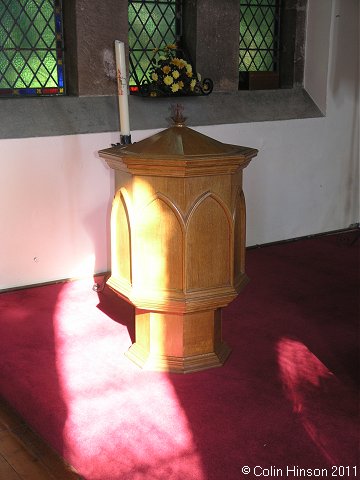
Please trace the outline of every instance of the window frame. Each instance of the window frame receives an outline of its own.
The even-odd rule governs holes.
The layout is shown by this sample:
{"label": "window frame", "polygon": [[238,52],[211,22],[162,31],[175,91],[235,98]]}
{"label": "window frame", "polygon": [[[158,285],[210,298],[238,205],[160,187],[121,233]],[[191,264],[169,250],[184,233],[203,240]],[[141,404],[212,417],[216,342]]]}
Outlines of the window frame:
{"label": "window frame", "polygon": [[[134,93],[138,92],[142,83],[150,79],[146,72],[149,71],[151,64],[152,52],[156,49],[164,48],[168,44],[176,44],[180,47],[182,34],[182,0],[147,0],[140,2],[136,0],[128,0],[128,14],[129,30],[128,34],[129,52],[129,78],[130,92]],[[155,30],[157,30],[159,35],[163,37],[163,41],[159,44],[153,41],[149,42],[141,48],[135,48],[130,42],[130,35],[133,34],[136,38],[135,45],[140,42],[140,35],[136,34],[132,25],[129,12],[131,8],[136,9],[130,6],[133,3],[150,4],[147,8],[148,10],[154,10],[156,6],[163,4],[172,4],[174,9],[173,23],[175,27],[170,39],[168,34],[168,40],[167,42],[159,28],[160,21],[155,26]],[[145,70],[141,67],[137,67],[140,62],[135,62],[133,58],[137,56],[135,52],[142,52],[142,56],[145,56],[148,60],[148,68]],[[139,78],[137,71],[138,68],[142,69],[142,76]],[[148,32],[138,14],[135,18],[139,18],[144,27],[144,31]],[[165,23],[169,26],[168,21],[165,19]],[[151,9],[150,5],[154,5],[155,6]],[[164,23],[164,16],[161,22]]]}
{"label": "window frame", "polygon": [[[24,79],[21,75],[27,65],[26,59],[20,69],[13,65],[14,55],[9,63],[16,72],[17,76],[12,87],[10,84],[8,88],[0,88],[0,98],[20,96],[50,96],[57,95],[61,96],[66,94],[65,68],[64,61],[64,44],[63,29],[62,6],[62,0],[53,0],[54,41],[55,47],[47,47],[46,49],[35,46],[25,47],[16,44],[14,48],[0,47],[0,52],[8,50],[18,52],[24,51],[39,52],[47,51],[50,52],[55,52],[56,81],[49,70],[45,67],[49,75],[46,81],[43,85],[35,86],[32,83],[40,80],[37,75],[41,65],[34,71],[32,67],[28,66],[34,75],[29,84],[22,87],[16,87],[16,83],[20,80],[24,83]],[[20,9],[19,15],[25,13],[30,24],[25,33],[21,26],[20,29],[22,34],[21,43],[25,38],[30,45],[27,34],[33,25],[39,36],[37,44],[42,37],[35,23],[33,22],[25,11],[24,5]],[[18,18],[16,18],[10,13],[11,17],[15,20],[10,32],[20,23]],[[51,77],[57,85],[55,86],[45,86],[49,79]],[[36,56],[40,59],[40,54]],[[10,57],[4,53],[7,58]],[[13,43],[13,36],[11,40]]]}
{"label": "window frame", "polygon": [[[113,48],[113,38],[126,42],[127,36],[127,16],[120,14],[127,11],[127,0],[105,0],[100,4],[86,0],[63,0],[64,30],[67,82],[67,96],[42,97],[0,98],[0,138],[19,138],[111,132],[119,132],[119,117],[116,91],[115,62]],[[207,97],[182,98],[180,103],[184,103],[188,125],[207,125],[238,124],[252,122],[273,121],[323,117],[322,113],[303,88],[302,81],[303,68],[297,68],[304,60],[304,40],[305,32],[296,23],[306,25],[306,0],[293,0],[288,7],[296,26],[295,31],[290,32],[294,42],[295,59],[290,76],[294,80],[289,88],[275,90],[237,91],[238,80],[237,53],[234,58],[235,84],[228,89],[215,91]],[[131,95],[129,99],[130,119],[131,131],[168,127],[169,108],[176,98],[150,99]],[[111,12],[116,8],[120,15],[114,16]],[[292,10],[298,6],[299,9],[294,16]],[[200,3],[206,0],[197,0],[191,3]],[[194,26],[198,18],[193,16]],[[226,0],[229,5],[233,0]],[[84,8],[88,10],[84,16]],[[195,55],[193,61],[197,60]]]}
{"label": "window frame", "polygon": [[[279,80],[279,71],[281,38],[280,26],[281,16],[281,0],[268,1],[268,6],[257,0],[240,0],[240,20],[239,25],[240,29],[239,36],[239,89],[252,90],[275,89],[280,87]],[[265,21],[268,27],[265,8],[273,8],[273,23],[272,48],[263,49],[255,43],[256,32],[252,35],[250,26],[247,22],[246,16],[242,17],[242,7],[244,7],[246,13],[246,9],[256,9],[261,12],[262,20],[259,25],[257,18],[256,20],[254,15],[251,23],[255,22],[260,32],[260,25]],[[254,68],[242,69],[242,63],[245,67],[244,58],[240,52],[245,50],[252,59],[251,62],[255,68],[254,58],[259,52],[262,57],[261,51],[265,51],[265,55],[271,54],[273,67],[272,69]],[[244,45],[241,35],[243,17],[245,25],[245,32],[248,31],[257,48],[254,48],[245,41]],[[253,55],[249,52],[257,52]]]}

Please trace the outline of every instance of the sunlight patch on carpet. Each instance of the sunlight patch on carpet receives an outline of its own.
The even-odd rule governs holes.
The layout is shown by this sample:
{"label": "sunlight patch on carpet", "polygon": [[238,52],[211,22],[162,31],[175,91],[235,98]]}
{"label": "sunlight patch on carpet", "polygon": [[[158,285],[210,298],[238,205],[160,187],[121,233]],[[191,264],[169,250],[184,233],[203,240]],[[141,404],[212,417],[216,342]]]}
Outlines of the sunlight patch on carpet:
{"label": "sunlight patch on carpet", "polygon": [[[63,431],[65,457],[86,479],[99,480],[124,478],[141,479],[163,478],[180,479],[188,478],[203,480],[201,458],[194,442],[190,425],[167,374],[143,371],[131,363],[124,355],[131,343],[129,336],[124,334],[125,326],[113,321],[96,308],[98,297],[84,281],[64,288],[59,296],[54,317],[54,334],[56,350],[56,364],[63,397],[68,412]],[[74,296],[83,292],[85,286],[88,291],[86,301],[74,302]]]}
{"label": "sunlight patch on carpet", "polygon": [[[346,388],[334,374],[328,369],[326,365],[299,340],[283,337],[277,342],[277,352],[280,375],[286,395],[291,402],[294,413],[297,414],[305,431],[310,439],[330,466],[347,464],[348,459],[345,453],[352,450],[359,440],[352,435],[356,421],[356,406],[345,405],[343,401],[348,395]],[[342,413],[350,407],[354,412],[354,418],[348,418]],[[344,422],[348,422],[348,428],[344,428]]]}

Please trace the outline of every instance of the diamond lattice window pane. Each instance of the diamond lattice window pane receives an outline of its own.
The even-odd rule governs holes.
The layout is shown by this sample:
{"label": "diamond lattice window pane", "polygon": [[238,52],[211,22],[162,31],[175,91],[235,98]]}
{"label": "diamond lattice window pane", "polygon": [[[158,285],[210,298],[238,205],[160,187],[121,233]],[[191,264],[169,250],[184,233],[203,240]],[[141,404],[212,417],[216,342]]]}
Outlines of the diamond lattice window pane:
{"label": "diamond lattice window pane", "polygon": [[148,80],[148,72],[153,56],[153,50],[164,46],[168,44],[175,43],[179,34],[177,30],[179,22],[177,20],[181,14],[181,0],[134,1],[129,0],[128,5],[129,35],[130,69],[130,85],[140,85],[144,80]]}
{"label": "diamond lattice window pane", "polygon": [[240,35],[239,58],[239,72],[256,71],[276,71],[278,63],[278,33],[280,4],[280,0],[240,0]]}
{"label": "diamond lattice window pane", "polygon": [[23,94],[28,95],[35,95],[64,94],[63,38],[62,33],[61,0],[0,0],[0,96]]}

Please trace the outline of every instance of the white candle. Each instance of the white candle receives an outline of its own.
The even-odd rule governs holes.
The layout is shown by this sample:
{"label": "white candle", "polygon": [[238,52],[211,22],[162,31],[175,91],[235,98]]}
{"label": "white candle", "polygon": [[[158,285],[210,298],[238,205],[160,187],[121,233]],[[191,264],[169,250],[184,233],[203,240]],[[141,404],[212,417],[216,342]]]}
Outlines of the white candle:
{"label": "white candle", "polygon": [[119,115],[120,115],[120,134],[126,136],[130,135],[129,111],[128,102],[128,90],[126,74],[125,47],[123,42],[116,40],[115,43],[116,72],[118,89]]}

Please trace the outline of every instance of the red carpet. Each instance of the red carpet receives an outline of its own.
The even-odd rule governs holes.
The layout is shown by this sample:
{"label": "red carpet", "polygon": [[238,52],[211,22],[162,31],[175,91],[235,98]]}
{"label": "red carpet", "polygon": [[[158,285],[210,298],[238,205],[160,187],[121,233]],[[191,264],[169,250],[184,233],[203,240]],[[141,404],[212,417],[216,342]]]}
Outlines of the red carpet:
{"label": "red carpet", "polygon": [[[235,480],[260,476],[293,478],[337,475],[346,478],[355,478],[356,468],[359,475],[358,452],[358,319],[358,257],[360,241],[353,232],[255,249],[247,251],[247,271],[251,281],[237,300],[223,311],[223,335],[234,351],[223,368],[187,375],[180,375],[145,372],[132,365],[123,354],[131,344],[134,333],[132,308],[108,290],[98,294],[92,290],[93,279],[0,294],[0,394],[14,406],[24,418],[88,480],[158,479]],[[243,465],[252,469],[247,476],[241,472]]]}

